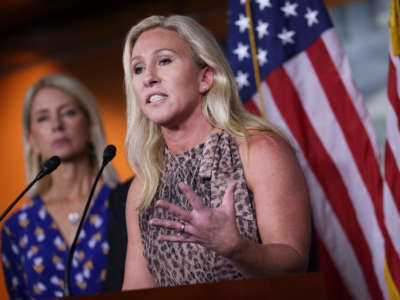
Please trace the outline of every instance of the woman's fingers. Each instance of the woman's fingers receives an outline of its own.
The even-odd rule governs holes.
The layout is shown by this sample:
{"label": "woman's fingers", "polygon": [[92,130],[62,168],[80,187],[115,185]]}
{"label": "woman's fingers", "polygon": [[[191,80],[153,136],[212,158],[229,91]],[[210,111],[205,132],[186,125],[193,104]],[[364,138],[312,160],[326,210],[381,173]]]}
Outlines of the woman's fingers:
{"label": "woman's fingers", "polygon": [[226,190],[224,196],[221,206],[221,208],[222,208],[227,211],[229,215],[232,215],[234,212],[234,193],[236,186],[237,182],[233,181],[229,181],[231,182],[228,182]]}
{"label": "woman's fingers", "polygon": [[190,242],[195,241],[194,237],[190,234],[192,227],[190,224],[182,221],[174,221],[166,219],[162,219],[154,218],[150,220],[150,224],[154,226],[157,226],[173,230],[177,232],[176,234],[166,234],[160,235],[158,239],[160,240],[171,241],[186,242]]}
{"label": "woman's fingers", "polygon": [[173,230],[180,234],[187,233],[188,227],[186,222],[180,221],[176,221],[165,219],[154,218],[150,220],[150,225],[162,227]]}
{"label": "woman's fingers", "polygon": [[160,234],[159,240],[175,242],[192,242],[199,243],[206,247],[213,249],[220,250],[222,241],[237,233],[235,218],[234,195],[235,188],[237,183],[234,180],[227,183],[225,194],[220,207],[216,208],[210,208],[204,204],[203,199],[197,196],[190,186],[184,183],[179,184],[180,188],[193,208],[191,211],[163,200],[156,201],[156,207],[161,209],[175,216],[178,220],[163,219],[155,218],[150,221],[150,225],[166,228],[175,232],[167,234]]}
{"label": "woman's fingers", "polygon": [[200,210],[204,208],[205,206],[202,199],[199,197],[197,195],[189,185],[185,183],[182,182],[178,184],[178,185],[181,190],[185,195],[187,199],[192,206],[194,210]]}
{"label": "woman's fingers", "polygon": [[184,242],[188,243],[193,242],[197,242],[196,238],[192,236],[189,234],[184,234],[180,235],[177,234],[173,235],[160,235],[158,238],[158,240],[174,242]]}
{"label": "woman's fingers", "polygon": [[172,214],[179,219],[184,221],[189,222],[191,221],[191,216],[190,212],[183,208],[164,200],[158,200],[156,203],[156,207],[159,208],[163,209],[167,211]]}

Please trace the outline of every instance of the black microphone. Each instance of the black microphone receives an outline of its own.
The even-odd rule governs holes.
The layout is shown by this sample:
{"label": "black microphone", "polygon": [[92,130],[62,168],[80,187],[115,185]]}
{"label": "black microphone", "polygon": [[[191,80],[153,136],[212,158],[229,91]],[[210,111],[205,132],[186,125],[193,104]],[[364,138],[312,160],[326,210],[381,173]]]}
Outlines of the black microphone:
{"label": "black microphone", "polygon": [[41,170],[36,177],[35,180],[39,180],[44,177],[44,176],[49,174],[55,170],[60,164],[61,163],[61,159],[57,156],[52,156],[50,159],[45,162]]}
{"label": "black microphone", "polygon": [[9,212],[22,197],[35,183],[46,175],[50,174],[52,172],[60,165],[61,161],[59,157],[57,156],[52,156],[50,159],[45,162],[42,168],[35,178],[34,179],[23,191],[10,205],[4,212],[1,216],[0,218],[0,222],[2,221]]}
{"label": "black microphone", "polygon": [[105,149],[103,153],[103,164],[105,165],[109,162],[115,157],[116,153],[116,148],[115,146],[110,144]]}
{"label": "black microphone", "polygon": [[116,147],[113,145],[108,145],[105,149],[103,153],[103,159],[101,167],[98,172],[94,182],[86,204],[78,227],[72,244],[69,250],[67,262],[64,275],[64,297],[72,296],[72,290],[70,284],[70,270],[73,256],[76,246],[77,241],[80,234],[81,229],[83,226],[90,203],[94,193],[95,188],[98,182],[105,167],[114,157],[116,153]]}

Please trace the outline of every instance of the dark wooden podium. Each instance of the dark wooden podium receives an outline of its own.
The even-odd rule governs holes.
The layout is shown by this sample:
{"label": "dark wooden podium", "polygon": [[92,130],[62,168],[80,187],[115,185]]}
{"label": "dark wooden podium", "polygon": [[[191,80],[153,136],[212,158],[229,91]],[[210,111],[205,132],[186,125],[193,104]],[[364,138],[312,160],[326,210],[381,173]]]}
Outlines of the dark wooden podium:
{"label": "dark wooden podium", "polygon": [[303,299],[312,300],[327,299],[324,282],[321,273],[305,273],[307,274],[290,275],[286,276],[262,278],[240,280],[184,286],[147,289],[129,291],[125,291],[117,293],[105,293],[90,295],[69,297],[62,299],[77,300],[106,300],[104,299],[123,300],[128,299],[139,300],[143,299],[150,300],[156,299],[169,300],[196,300],[205,299],[209,300],[216,299],[220,300],[227,299],[231,300],[264,299]]}

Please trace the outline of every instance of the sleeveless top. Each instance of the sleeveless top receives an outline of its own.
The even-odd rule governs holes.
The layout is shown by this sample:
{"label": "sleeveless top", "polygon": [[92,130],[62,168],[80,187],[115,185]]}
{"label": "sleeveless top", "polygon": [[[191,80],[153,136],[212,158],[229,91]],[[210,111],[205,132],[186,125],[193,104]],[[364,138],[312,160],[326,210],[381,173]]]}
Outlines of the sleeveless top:
{"label": "sleeveless top", "polygon": [[214,251],[195,243],[182,243],[156,240],[160,234],[177,234],[171,230],[149,225],[149,220],[155,217],[176,220],[174,216],[160,209],[154,209],[154,202],[160,198],[192,211],[192,207],[178,187],[178,182],[186,182],[205,201],[206,205],[212,208],[217,208],[221,204],[229,179],[237,182],[234,196],[236,215],[236,223],[241,235],[257,243],[261,242],[256,222],[253,196],[247,187],[244,175],[243,168],[239,155],[238,148],[233,139],[227,132],[221,130],[210,135],[206,142],[186,152],[176,155],[171,154],[168,149],[165,149],[164,160],[164,169],[161,174],[160,182],[153,202],[150,207],[139,215],[139,225],[141,232],[141,237],[144,248],[143,254],[147,261],[148,268],[155,279],[158,286],[168,286],[185,285],[209,282],[213,282],[243,278],[242,274],[225,258]]}

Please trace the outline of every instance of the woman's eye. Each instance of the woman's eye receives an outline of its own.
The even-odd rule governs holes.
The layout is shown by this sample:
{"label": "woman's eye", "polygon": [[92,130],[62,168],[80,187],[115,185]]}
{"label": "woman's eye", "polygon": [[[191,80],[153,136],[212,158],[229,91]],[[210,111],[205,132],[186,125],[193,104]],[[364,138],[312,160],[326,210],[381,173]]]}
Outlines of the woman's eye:
{"label": "woman's eye", "polygon": [[64,111],[63,110],[62,115],[70,116],[73,116],[77,114],[77,110],[75,109],[69,109]]}
{"label": "woman's eye", "polygon": [[134,73],[137,75],[142,73],[143,71],[143,67],[141,66],[135,66],[133,69]]}
{"label": "woman's eye", "polygon": [[160,65],[166,65],[170,63],[171,63],[171,59],[169,58],[162,58],[160,61]]}
{"label": "woman's eye", "polygon": [[36,121],[40,123],[41,122],[46,121],[48,118],[48,116],[44,115],[40,116],[39,115],[36,119]]}

